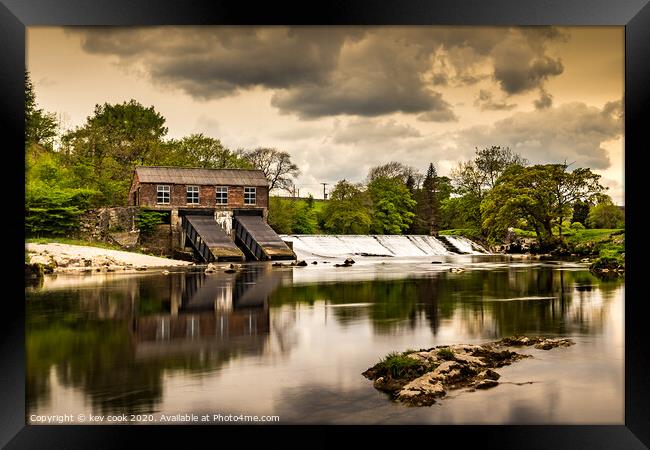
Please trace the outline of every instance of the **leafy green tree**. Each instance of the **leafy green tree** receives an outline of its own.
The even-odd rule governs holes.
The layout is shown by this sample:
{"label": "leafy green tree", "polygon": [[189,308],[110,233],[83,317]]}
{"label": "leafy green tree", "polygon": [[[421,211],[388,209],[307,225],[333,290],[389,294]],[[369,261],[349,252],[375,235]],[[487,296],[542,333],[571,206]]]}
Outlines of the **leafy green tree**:
{"label": "leafy green tree", "polygon": [[588,215],[587,222],[590,228],[602,228],[607,229],[620,228],[624,228],[624,223],[625,219],[623,211],[616,205],[605,203],[601,203],[591,209]]}
{"label": "leafy green tree", "polygon": [[605,188],[599,184],[599,175],[592,173],[590,169],[579,168],[571,172],[567,172],[568,164],[548,164],[526,167],[511,165],[504,173],[482,203],[483,225],[491,237],[502,237],[509,227],[524,219],[531,225],[537,235],[538,241],[543,248],[553,244],[556,240],[553,235],[553,225],[558,227],[559,239],[562,239],[562,222],[570,213],[572,205],[578,201],[586,201],[601,193]]}
{"label": "leafy green tree", "polygon": [[38,108],[35,91],[28,72],[26,70],[25,75],[25,143],[26,147],[32,144],[38,144],[48,149],[52,149],[54,139],[57,135],[58,126],[55,115]]}
{"label": "leafy green tree", "polygon": [[323,211],[323,227],[327,232],[335,234],[367,234],[370,230],[372,224],[372,220],[370,212],[370,200],[367,193],[361,190],[361,186],[350,183],[345,180],[341,180],[334,187],[330,194],[329,199]]}
{"label": "leafy green tree", "polygon": [[398,178],[406,185],[414,189],[422,182],[422,175],[414,168],[396,161],[391,161],[391,162],[378,166],[373,167],[369,170],[367,178],[368,184],[378,178]]}
{"label": "leafy green tree", "polygon": [[588,202],[577,201],[573,206],[573,210],[572,223],[581,223],[584,227],[587,223],[587,218],[590,210],[590,206]]}
{"label": "leafy green tree", "polygon": [[277,197],[269,197],[268,221],[269,225],[278,233],[283,234],[290,234],[292,231],[294,220],[295,211],[293,202]]}
{"label": "leafy green tree", "polygon": [[440,177],[438,177],[433,163],[430,163],[425,177],[422,184],[422,188],[418,190],[415,196],[416,202],[415,216],[411,230],[418,234],[432,234],[439,229],[440,223],[440,192],[439,185]]}
{"label": "leafy green tree", "polygon": [[85,124],[65,134],[62,140],[64,151],[72,165],[78,166],[79,171],[85,173],[92,171],[92,177],[89,181],[90,186],[102,192],[104,203],[112,205],[125,204],[134,166],[156,162],[161,156],[162,140],[167,132],[164,118],[152,107],[145,107],[136,101],[131,101],[113,105],[106,103],[102,105],[96,105],[94,114],[87,119]]}
{"label": "leafy green tree", "polygon": [[193,134],[177,140],[173,139],[166,142],[163,146],[165,150],[155,163],[161,165],[185,167],[216,168],[251,168],[251,164],[245,159],[223,146],[220,140],[199,134]]}
{"label": "leafy green tree", "polygon": [[405,184],[399,178],[392,178],[380,177],[375,179],[368,184],[368,192],[372,201],[372,229],[374,233],[381,234],[400,234],[408,229],[416,214],[412,213],[416,203]]}
{"label": "leafy green tree", "polygon": [[494,186],[500,175],[504,173],[511,166],[523,166],[527,164],[526,160],[506,147],[493,146],[482,150],[477,149],[473,160],[459,162],[457,167],[452,170],[451,177],[456,193],[464,197],[463,206],[465,210],[462,215],[471,223],[471,228],[480,229],[482,220],[481,203],[487,194]]}

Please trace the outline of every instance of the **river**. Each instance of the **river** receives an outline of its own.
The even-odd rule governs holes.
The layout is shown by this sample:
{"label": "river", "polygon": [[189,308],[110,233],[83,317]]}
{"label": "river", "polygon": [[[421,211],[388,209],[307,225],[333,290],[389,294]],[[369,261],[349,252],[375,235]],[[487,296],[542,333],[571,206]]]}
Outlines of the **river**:
{"label": "river", "polygon": [[[175,271],[170,274],[94,274],[86,276],[47,276],[42,286],[26,287],[27,422],[40,423],[36,416],[63,415],[80,415],[138,415],[158,421],[161,414],[277,415],[281,424],[624,424],[624,281],[601,281],[588,272],[585,264],[554,261],[517,261],[495,256],[467,255],[433,258],[361,258],[351,267],[334,267],[332,263],[293,267],[273,267],[269,264],[247,264],[236,274]],[[570,337],[577,345],[547,351],[526,349],[533,356],[500,369],[500,386],[484,391],[453,391],[432,407],[410,407],[394,403],[360,374],[390,351],[425,348],[443,344],[488,342],[516,334]],[[450,272],[450,268],[463,266],[465,272]]]}

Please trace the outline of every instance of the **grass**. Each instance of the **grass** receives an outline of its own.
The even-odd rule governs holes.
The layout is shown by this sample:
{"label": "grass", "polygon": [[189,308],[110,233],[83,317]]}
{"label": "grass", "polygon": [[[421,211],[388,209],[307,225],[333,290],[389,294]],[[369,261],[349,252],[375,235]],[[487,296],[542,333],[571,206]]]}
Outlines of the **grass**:
{"label": "grass", "polygon": [[380,363],[386,371],[393,378],[401,378],[415,374],[419,374],[425,370],[425,366],[420,362],[405,355],[405,353],[395,352],[391,352],[383,359],[382,359]]}
{"label": "grass", "polygon": [[441,358],[445,360],[453,360],[454,358],[454,353],[448,348],[443,348],[439,350],[438,349],[437,355]]}
{"label": "grass", "polygon": [[26,238],[25,243],[45,244],[54,243],[84,246],[100,248],[112,250],[127,251],[137,253],[141,252],[135,252],[132,250],[126,250],[120,246],[103,242],[87,241],[77,239],[73,239],[62,237],[50,237],[46,238],[42,237],[36,238]]}

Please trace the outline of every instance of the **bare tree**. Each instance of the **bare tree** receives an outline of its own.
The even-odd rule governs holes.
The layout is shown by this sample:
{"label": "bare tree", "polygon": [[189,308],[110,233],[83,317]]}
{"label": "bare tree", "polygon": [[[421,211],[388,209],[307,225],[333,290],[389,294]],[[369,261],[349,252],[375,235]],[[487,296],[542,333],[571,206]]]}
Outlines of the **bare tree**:
{"label": "bare tree", "polygon": [[269,191],[275,188],[291,193],[295,187],[292,178],[299,176],[300,172],[297,165],[291,162],[290,153],[281,151],[274,148],[265,148],[261,147],[253,150],[241,151],[240,154],[255,168],[263,171],[269,182]]}

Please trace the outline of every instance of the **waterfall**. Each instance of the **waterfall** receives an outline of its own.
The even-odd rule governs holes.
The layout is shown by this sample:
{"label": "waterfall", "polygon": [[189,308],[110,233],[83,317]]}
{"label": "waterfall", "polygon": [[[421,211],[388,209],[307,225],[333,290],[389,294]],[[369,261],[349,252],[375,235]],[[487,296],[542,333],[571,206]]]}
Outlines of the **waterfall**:
{"label": "waterfall", "polygon": [[[299,258],[336,258],[354,256],[403,257],[454,255],[455,253],[448,251],[442,243],[433,236],[423,235],[282,235],[281,237],[284,241],[292,243],[294,251]],[[489,253],[477,244],[462,236],[448,236],[451,243],[460,251],[471,254]]]}

